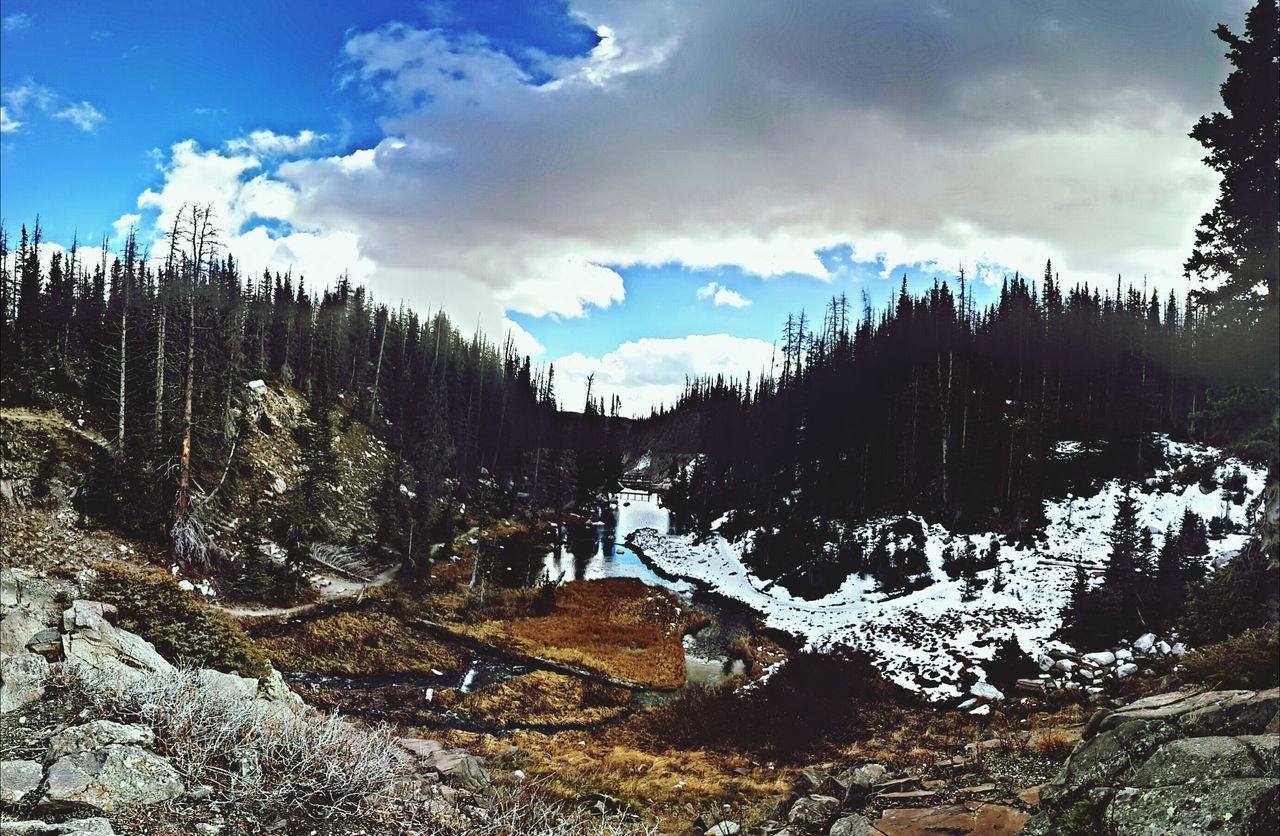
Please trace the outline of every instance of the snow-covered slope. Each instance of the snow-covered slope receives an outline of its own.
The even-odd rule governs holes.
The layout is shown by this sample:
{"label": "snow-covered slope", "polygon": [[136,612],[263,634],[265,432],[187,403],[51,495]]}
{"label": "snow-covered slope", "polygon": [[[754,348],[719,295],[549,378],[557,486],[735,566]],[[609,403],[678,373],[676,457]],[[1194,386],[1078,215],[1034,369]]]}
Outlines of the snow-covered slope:
{"label": "snow-covered slope", "polygon": [[[924,524],[931,585],[900,597],[886,597],[874,580],[851,574],[835,592],[813,601],[793,596],[787,589],[754,576],[742,563],[743,544],[713,534],[701,542],[693,535],[666,535],[649,528],[633,533],[631,543],[663,572],[696,581],[761,613],[768,626],[804,636],[814,648],[844,643],[869,651],[892,681],[938,700],[960,696],[963,674],[982,679],[981,661],[990,659],[1000,641],[1012,634],[1033,657],[1058,627],[1078,560],[1097,571],[1104,567],[1108,556],[1107,538],[1121,491],[1129,489],[1136,500],[1139,526],[1150,527],[1158,550],[1169,527],[1176,527],[1187,507],[1206,519],[1225,515],[1238,526],[1248,526],[1265,483],[1265,471],[1225,457],[1212,448],[1163,440],[1166,451],[1166,466],[1135,486],[1107,481],[1093,495],[1045,502],[1047,524],[1034,547],[1021,547],[999,542],[999,561],[1006,584],[1001,592],[991,591],[992,569],[978,574],[988,582],[976,600],[962,601],[962,581],[950,579],[941,566],[947,546],[970,539],[980,552],[990,547],[995,534],[955,535],[942,526]],[[1215,461],[1215,488],[1205,493],[1199,483],[1178,484],[1174,477],[1180,469]],[[1210,541],[1210,560],[1237,553],[1248,537],[1241,532]],[[1234,494],[1221,486],[1238,468],[1245,486]],[[864,533],[875,533],[896,520],[886,519],[864,523]]]}

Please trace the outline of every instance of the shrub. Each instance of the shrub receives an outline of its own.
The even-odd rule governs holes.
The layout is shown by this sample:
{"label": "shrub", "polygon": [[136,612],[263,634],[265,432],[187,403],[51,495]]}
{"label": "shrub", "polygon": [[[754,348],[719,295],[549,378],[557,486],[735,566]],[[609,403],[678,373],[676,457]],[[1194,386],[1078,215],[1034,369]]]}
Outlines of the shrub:
{"label": "shrub", "polygon": [[90,598],[114,605],[119,609],[119,626],[151,642],[164,657],[177,662],[238,673],[243,676],[262,677],[269,672],[269,661],[231,617],[201,602],[190,592],[181,588],[176,579],[161,571],[142,571],[115,564],[100,564],[94,567],[98,575],[87,592]]}
{"label": "shrub", "polygon": [[868,723],[871,713],[910,697],[881,677],[865,655],[842,647],[826,652],[802,652],[791,657],[774,675],[750,691],[734,691],[730,685],[712,689],[690,688],[671,704],[649,713],[648,721],[655,737],[669,744],[690,748],[704,747],[743,750],[787,761],[849,743]]}
{"label": "shrub", "polygon": [[1266,689],[1280,686],[1280,629],[1274,626],[1252,629],[1226,640],[1203,647],[1187,655],[1182,661],[1183,677],[1189,681],[1202,682],[1218,688]]}
{"label": "shrub", "polygon": [[358,729],[335,715],[294,715],[283,707],[255,700],[246,701],[215,689],[201,687],[196,670],[185,670],[125,680],[102,681],[90,670],[75,669],[70,674],[80,681],[89,699],[104,713],[149,724],[164,743],[166,753],[191,785],[206,783],[240,803],[280,809],[313,807],[328,812],[352,812],[359,806],[392,793],[395,782],[407,776],[394,737],[387,728]]}

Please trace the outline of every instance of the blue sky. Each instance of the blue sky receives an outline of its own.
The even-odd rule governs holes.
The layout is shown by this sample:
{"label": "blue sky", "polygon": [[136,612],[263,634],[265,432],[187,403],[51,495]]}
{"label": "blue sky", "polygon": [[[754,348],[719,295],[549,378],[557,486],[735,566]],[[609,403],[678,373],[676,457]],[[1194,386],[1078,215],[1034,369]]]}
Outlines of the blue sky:
{"label": "blue sky", "polygon": [[673,396],[687,374],[759,372],[788,312],[817,312],[837,292],[883,305],[904,274],[916,290],[964,265],[985,299],[1013,269],[1037,276],[1050,256],[1068,281],[1112,281],[1117,273],[1173,288],[1197,218],[1211,203],[1216,184],[1185,131],[1212,106],[1226,66],[1210,30],[1220,21],[1239,28],[1244,1],[1169,0],[1154,17],[1142,5],[1068,1],[908,4],[880,0],[806,3],[801,10],[754,0],[664,6],[604,0],[561,2],[233,2],[209,4],[4,1],[2,6],[0,208],[10,231],[39,213],[49,241],[64,245],[136,226],[144,241],[162,249],[160,231],[183,202],[211,203],[245,269],[291,270],[322,286],[345,268],[387,302],[446,308],[465,326],[510,333],[541,362],[554,362],[567,402],[589,375],[636,413]]}

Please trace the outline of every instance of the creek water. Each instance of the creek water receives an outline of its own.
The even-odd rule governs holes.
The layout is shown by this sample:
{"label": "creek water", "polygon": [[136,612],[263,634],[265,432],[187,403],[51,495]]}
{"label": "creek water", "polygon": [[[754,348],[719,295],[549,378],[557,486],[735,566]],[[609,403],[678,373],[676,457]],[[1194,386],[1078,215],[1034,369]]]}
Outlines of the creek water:
{"label": "creek water", "polygon": [[[653,494],[624,494],[615,503],[600,509],[600,522],[566,528],[556,547],[541,558],[541,565],[533,567],[553,581],[562,582],[620,577],[637,579],[650,586],[668,589],[679,595],[683,604],[707,616],[707,624],[683,638],[686,666],[686,687],[712,687],[744,672],[744,664],[733,645],[750,632],[750,613],[695,596],[695,588],[686,581],[661,576],[624,543],[629,535],[640,528],[651,528],[670,534],[670,514]],[[369,690],[393,686],[441,689],[457,688],[465,694],[490,684],[510,680],[534,670],[534,666],[514,663],[496,654],[475,656],[466,668],[454,671],[376,676],[330,675],[304,672],[284,673],[286,679],[302,686],[338,690]],[[675,699],[681,692],[633,689],[633,700],[638,708],[658,705]],[[522,573],[525,567],[509,567]]]}

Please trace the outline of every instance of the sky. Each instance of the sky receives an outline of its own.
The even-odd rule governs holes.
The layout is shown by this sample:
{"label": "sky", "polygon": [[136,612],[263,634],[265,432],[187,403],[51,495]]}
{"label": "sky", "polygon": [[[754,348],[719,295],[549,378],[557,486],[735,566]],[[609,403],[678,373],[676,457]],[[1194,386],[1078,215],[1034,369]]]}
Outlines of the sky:
{"label": "sky", "polygon": [[346,270],[383,302],[448,311],[463,330],[510,336],[537,362],[553,362],[565,406],[578,408],[587,376],[634,415],[675,398],[687,376],[768,370],[787,312],[817,315],[835,293],[883,306],[904,277],[917,290],[965,271],[983,302],[1015,271],[1039,277],[1048,258],[1066,283],[1129,281],[1178,290],[1198,217],[1212,205],[1217,185],[1188,129],[1214,107],[1228,66],[1211,31],[1220,21],[1239,32],[1248,4],[1240,0],[832,2],[535,0],[444,2],[226,2],[215,4],[73,0],[2,0],[0,17],[0,212],[10,233],[39,216],[48,242],[109,240],[118,249],[131,226],[154,254],[164,252],[163,231],[183,203],[212,203],[228,248],[248,271],[290,270],[320,288]]}

